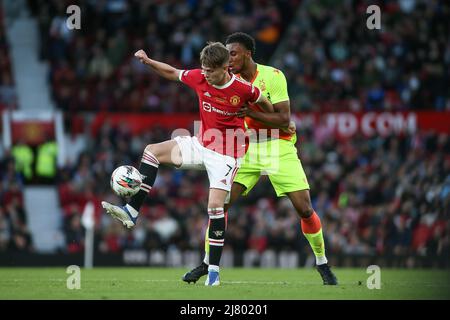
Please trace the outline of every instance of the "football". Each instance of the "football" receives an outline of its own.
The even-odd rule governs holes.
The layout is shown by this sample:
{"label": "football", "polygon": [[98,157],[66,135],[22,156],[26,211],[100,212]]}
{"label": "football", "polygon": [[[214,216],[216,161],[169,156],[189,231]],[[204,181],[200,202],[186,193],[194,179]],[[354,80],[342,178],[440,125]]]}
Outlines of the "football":
{"label": "football", "polygon": [[129,197],[135,195],[139,191],[142,181],[142,177],[139,171],[135,167],[127,165],[119,167],[115,169],[111,176],[110,184],[112,189],[118,196],[123,197]]}

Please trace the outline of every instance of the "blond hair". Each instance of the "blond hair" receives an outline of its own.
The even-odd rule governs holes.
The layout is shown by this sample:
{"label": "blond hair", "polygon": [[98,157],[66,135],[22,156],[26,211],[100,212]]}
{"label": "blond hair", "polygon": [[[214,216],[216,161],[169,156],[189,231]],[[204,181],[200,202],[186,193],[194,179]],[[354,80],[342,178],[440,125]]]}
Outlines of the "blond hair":
{"label": "blond hair", "polygon": [[228,63],[229,59],[229,52],[225,46],[220,42],[208,42],[207,46],[203,48],[200,54],[200,61],[203,66],[211,68],[216,68],[221,67]]}

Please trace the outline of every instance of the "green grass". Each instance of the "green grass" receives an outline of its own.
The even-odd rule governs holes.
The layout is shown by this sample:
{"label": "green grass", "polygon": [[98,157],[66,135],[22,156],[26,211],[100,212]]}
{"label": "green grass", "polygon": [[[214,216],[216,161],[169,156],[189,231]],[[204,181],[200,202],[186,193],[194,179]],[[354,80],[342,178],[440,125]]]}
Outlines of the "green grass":
{"label": "green grass", "polygon": [[221,287],[204,287],[204,278],[195,284],[188,285],[180,280],[181,276],[188,269],[162,268],[96,268],[89,270],[81,269],[81,289],[67,290],[66,282],[69,275],[64,268],[0,268],[0,299],[134,299],[179,300],[212,299],[216,300],[231,299],[235,300],[284,299],[288,300],[309,299],[363,299],[368,300],[377,299],[450,299],[450,270],[415,270],[381,269],[381,289],[367,289],[366,280],[370,275],[366,273],[366,269],[334,269],[340,284],[334,287],[322,286],[319,274],[313,269],[222,269],[221,274]]}

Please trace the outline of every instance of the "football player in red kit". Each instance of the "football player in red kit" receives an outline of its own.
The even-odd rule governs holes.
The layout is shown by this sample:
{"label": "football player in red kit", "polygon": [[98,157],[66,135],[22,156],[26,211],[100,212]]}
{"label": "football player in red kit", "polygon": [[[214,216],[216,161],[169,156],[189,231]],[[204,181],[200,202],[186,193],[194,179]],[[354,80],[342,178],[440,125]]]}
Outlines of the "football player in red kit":
{"label": "football player in red kit", "polygon": [[273,106],[257,87],[237,77],[228,71],[229,61],[229,52],[223,44],[218,42],[208,44],[200,53],[201,69],[185,70],[179,70],[167,64],[150,59],[143,50],[136,51],[135,55],[141,62],[149,66],[159,75],[169,80],[180,81],[195,90],[198,96],[201,125],[199,132],[196,136],[179,136],[174,139],[155,144],[149,144],[144,150],[139,169],[144,178],[138,193],[132,197],[130,202],[124,206],[116,206],[104,201],[102,205],[106,211],[129,228],[135,225],[139,210],[155,181],[159,165],[164,164],[173,165],[178,168],[193,169],[203,169],[207,171],[210,185],[208,204],[209,226],[209,246],[210,244],[208,276],[204,285],[215,286],[220,284],[219,275],[219,265],[225,238],[225,224],[224,203],[231,189],[234,177],[239,167],[241,158],[245,155],[248,145],[248,140],[245,134],[244,120],[239,111],[243,105],[255,103],[266,112],[274,112]]}

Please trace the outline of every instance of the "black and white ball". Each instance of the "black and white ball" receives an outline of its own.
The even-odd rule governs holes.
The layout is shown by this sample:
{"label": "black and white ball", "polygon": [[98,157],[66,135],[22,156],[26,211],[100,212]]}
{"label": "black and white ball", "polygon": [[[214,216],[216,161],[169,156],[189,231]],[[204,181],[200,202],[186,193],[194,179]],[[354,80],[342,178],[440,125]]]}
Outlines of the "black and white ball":
{"label": "black and white ball", "polygon": [[142,177],[139,171],[135,167],[127,165],[119,167],[115,169],[111,176],[110,184],[112,189],[118,196],[123,197],[129,197],[135,195],[139,191],[142,181]]}

